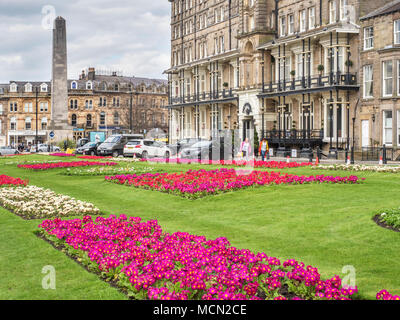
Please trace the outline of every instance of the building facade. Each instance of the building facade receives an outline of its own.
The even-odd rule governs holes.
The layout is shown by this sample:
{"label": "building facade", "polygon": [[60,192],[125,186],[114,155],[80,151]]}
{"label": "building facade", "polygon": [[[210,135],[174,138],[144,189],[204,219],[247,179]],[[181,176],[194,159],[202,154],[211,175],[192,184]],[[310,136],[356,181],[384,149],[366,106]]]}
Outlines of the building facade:
{"label": "building facade", "polygon": [[[68,104],[65,108],[73,140],[89,136],[90,132],[97,132],[102,131],[109,135],[115,133],[146,133],[153,129],[168,134],[168,112],[166,108],[168,97],[166,80],[131,77],[123,77],[116,73],[106,74],[96,74],[95,68],[89,68],[88,71],[83,71],[77,80],[68,80]],[[17,145],[22,143],[26,145],[35,144],[36,133],[40,143],[49,141],[49,137],[51,113],[51,82],[17,82],[12,81],[8,84],[0,84],[0,145]]]}
{"label": "building facade", "polygon": [[[370,13],[397,2],[388,0],[309,0],[305,1],[285,0],[246,0],[230,1],[194,0],[190,1],[171,0],[172,57],[170,69],[166,71],[169,76],[170,135],[174,140],[189,137],[211,138],[223,129],[238,129],[243,140],[250,131],[256,130],[259,137],[265,136],[274,148],[308,150],[320,147],[336,158],[339,152],[362,147],[362,125],[366,126],[360,117],[360,110],[370,117],[370,109],[382,101],[364,101],[361,97],[363,58],[363,23],[371,23],[371,18],[362,18]],[[376,61],[373,55],[379,50],[369,51],[370,59]],[[394,130],[390,134],[395,138]]]}
{"label": "building facade", "polygon": [[360,57],[360,76],[362,80],[359,110],[361,124],[357,133],[361,138],[361,147],[379,146],[384,145],[398,150],[400,146],[400,1],[391,1],[391,2],[360,18],[361,22],[360,42],[361,46]]}

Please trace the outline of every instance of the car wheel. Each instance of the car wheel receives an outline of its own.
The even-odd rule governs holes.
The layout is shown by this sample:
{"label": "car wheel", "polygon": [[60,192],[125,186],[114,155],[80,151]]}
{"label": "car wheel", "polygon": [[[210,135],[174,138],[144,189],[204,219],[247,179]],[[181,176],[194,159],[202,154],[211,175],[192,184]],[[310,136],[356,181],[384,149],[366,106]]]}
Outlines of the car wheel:
{"label": "car wheel", "polygon": [[117,151],[113,151],[112,155],[115,159],[116,158],[119,156],[119,152]]}
{"label": "car wheel", "polygon": [[142,159],[147,159],[148,157],[148,155],[147,151],[143,151],[142,155]]}
{"label": "car wheel", "polygon": [[95,156],[95,152],[93,151],[92,150],[90,154],[92,155],[90,156]]}

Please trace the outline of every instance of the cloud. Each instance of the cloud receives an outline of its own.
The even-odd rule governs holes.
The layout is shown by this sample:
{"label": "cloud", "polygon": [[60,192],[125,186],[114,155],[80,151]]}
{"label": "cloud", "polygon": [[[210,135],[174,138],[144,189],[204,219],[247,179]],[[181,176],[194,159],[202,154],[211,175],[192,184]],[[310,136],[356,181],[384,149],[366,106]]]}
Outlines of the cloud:
{"label": "cloud", "polygon": [[[140,77],[161,78],[167,78],[161,73],[169,67],[170,59],[170,3],[166,0],[113,0],[71,0],[67,1],[59,0],[55,1],[43,0],[0,0],[0,29],[2,33],[0,44],[0,83],[7,83],[11,80],[50,80],[51,76],[52,34],[51,28],[46,28],[53,16],[63,16],[67,22],[68,78],[77,78],[83,69],[91,67],[122,70],[125,75],[132,75]],[[54,12],[48,9],[54,8]]]}

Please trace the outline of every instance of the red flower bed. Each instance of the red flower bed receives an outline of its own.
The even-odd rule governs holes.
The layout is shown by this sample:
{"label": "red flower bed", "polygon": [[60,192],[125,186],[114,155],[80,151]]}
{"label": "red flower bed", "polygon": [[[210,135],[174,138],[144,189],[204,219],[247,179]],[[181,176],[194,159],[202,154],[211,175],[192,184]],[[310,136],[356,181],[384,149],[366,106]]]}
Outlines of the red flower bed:
{"label": "red flower bed", "polygon": [[18,165],[18,168],[23,168],[37,170],[44,170],[60,168],[80,167],[91,166],[113,166],[117,165],[117,163],[111,162],[104,162],[106,163],[99,162],[79,161],[75,161],[73,162],[63,162],[51,163],[29,164],[24,164]]}
{"label": "red flower bed", "polygon": [[15,178],[5,175],[0,175],[0,186],[4,187],[5,186],[25,186],[28,184],[28,180],[23,180],[19,178]]}
{"label": "red flower bed", "polygon": [[233,160],[212,160],[190,159],[178,159],[180,158],[172,159],[165,159],[156,158],[152,159],[140,159],[140,161],[151,162],[169,163],[182,164],[188,164],[193,163],[214,165],[231,166],[239,166],[237,167],[249,166],[257,168],[276,168],[281,169],[302,167],[311,166],[315,165],[311,162],[304,162],[300,163],[296,162],[272,161],[255,161]]}
{"label": "red flower bed", "polygon": [[76,156],[74,154],[60,153],[51,153],[53,154],[49,154],[49,156],[64,157],[72,157]]}
{"label": "red flower bed", "polygon": [[89,159],[93,160],[98,159],[104,159],[113,158],[110,156],[79,156],[76,158],[85,159]]}
{"label": "red flower bed", "polygon": [[337,177],[320,175],[312,176],[299,176],[291,174],[282,174],[278,172],[257,171],[253,171],[248,174],[240,174],[240,171],[224,168],[222,169],[207,171],[203,169],[196,171],[189,170],[185,173],[175,173],[171,174],[167,173],[147,173],[139,175],[132,174],[128,175],[105,176],[106,181],[107,181],[171,193],[190,198],[197,198],[211,194],[215,194],[232,190],[236,190],[252,186],[276,184],[294,184],[317,183],[343,183],[354,184],[359,182],[359,178],[355,176],[343,177]]}
{"label": "red flower bed", "polygon": [[[247,249],[239,249],[232,246],[226,238],[208,239],[204,236],[199,236],[181,232],[170,234],[164,232],[156,220],[141,222],[141,218],[112,215],[108,218],[98,217],[93,221],[92,216],[86,216],[82,219],[62,220],[58,218],[43,221],[39,226],[42,236],[54,243],[65,246],[65,250],[90,269],[105,276],[107,281],[115,281],[118,286],[126,290],[136,299],[171,300],[280,300],[310,300],[350,300],[358,290],[354,287],[342,287],[342,280],[338,275],[323,281],[317,268],[292,259],[281,262],[278,258],[269,256],[265,253],[255,253]],[[399,300],[397,296],[392,296],[386,291],[381,291],[376,298]]]}

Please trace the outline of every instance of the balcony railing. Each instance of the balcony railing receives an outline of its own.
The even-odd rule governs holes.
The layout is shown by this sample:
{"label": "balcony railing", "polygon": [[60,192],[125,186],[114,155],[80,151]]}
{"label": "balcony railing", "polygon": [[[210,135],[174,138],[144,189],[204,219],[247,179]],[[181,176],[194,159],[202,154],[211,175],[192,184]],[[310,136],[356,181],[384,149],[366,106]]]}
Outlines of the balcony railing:
{"label": "balcony railing", "polygon": [[352,73],[333,72],[328,74],[309,76],[304,77],[287,79],[275,82],[271,82],[264,85],[264,93],[271,94],[285,92],[292,92],[301,91],[309,89],[321,89],[326,87],[337,86],[357,86],[357,78],[356,74]]}
{"label": "balcony railing", "polygon": [[237,91],[234,89],[223,89],[223,90],[212,92],[202,92],[197,94],[181,96],[182,97],[175,97],[171,98],[171,105],[182,104],[200,102],[204,102],[216,100],[220,100],[233,99],[237,98]]}
{"label": "balcony railing", "polygon": [[323,130],[299,130],[294,129],[290,130],[273,130],[265,132],[265,136],[270,144],[277,144],[282,145],[280,144],[294,145],[309,144],[313,145],[322,144],[323,140],[324,134]]}

